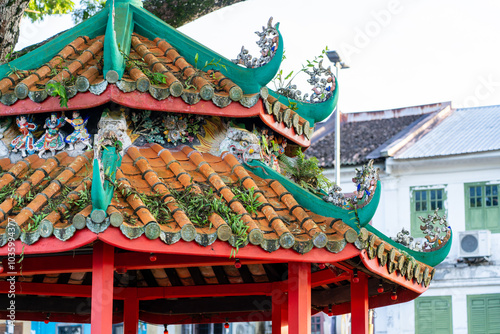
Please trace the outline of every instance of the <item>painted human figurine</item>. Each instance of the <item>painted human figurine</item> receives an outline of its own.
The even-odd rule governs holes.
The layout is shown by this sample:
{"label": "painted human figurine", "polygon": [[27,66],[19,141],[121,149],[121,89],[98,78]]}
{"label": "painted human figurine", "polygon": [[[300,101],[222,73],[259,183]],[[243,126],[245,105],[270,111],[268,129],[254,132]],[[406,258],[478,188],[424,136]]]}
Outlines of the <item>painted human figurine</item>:
{"label": "painted human figurine", "polygon": [[56,150],[62,150],[65,146],[64,138],[63,137],[59,130],[64,124],[65,122],[62,118],[58,118],[56,113],[52,113],[49,118],[46,119],[44,126],[46,133],[35,143],[35,147],[39,152],[38,154],[41,159],[45,152],[50,150],[54,156]]}
{"label": "painted human figurine", "polygon": [[73,119],[65,118],[66,121],[74,127],[74,132],[69,135],[65,138],[65,142],[69,144],[68,150],[73,150],[74,146],[77,142],[81,142],[86,145],[88,149],[92,149],[90,141],[90,136],[88,133],[86,128],[87,120],[83,120],[78,111],[73,111]]}
{"label": "painted human figurine", "polygon": [[34,144],[35,139],[32,133],[37,127],[37,125],[28,121],[26,116],[22,115],[16,118],[16,123],[18,127],[21,134],[12,140],[11,144],[12,152],[17,153],[20,149],[22,157],[26,157],[26,153],[33,154],[35,149]]}

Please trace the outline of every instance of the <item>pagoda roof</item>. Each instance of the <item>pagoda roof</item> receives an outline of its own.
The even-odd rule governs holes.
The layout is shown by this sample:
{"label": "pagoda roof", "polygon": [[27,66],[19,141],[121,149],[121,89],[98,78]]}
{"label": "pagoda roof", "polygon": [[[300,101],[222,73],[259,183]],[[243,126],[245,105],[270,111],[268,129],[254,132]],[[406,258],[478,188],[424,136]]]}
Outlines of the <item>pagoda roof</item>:
{"label": "pagoda roof", "polygon": [[[278,71],[282,59],[283,43],[278,24],[273,28],[277,33],[276,50],[269,62],[260,67],[248,68],[236,64],[179,32],[143,9],[140,1],[109,1],[101,12],[36,49],[0,67],[0,116],[67,110],[85,109],[113,102],[130,108],[230,117],[259,117],[272,129],[303,147],[309,147],[314,124],[328,117],[335,108],[338,94],[337,86],[324,103],[308,103],[287,98],[264,88]],[[52,97],[49,83],[64,83],[68,98],[67,108],[60,105],[58,97]],[[282,108],[283,114],[270,112],[271,103],[276,110]]]}
{"label": "pagoda roof", "polygon": [[[253,174],[252,167],[257,174],[264,172],[252,166],[245,168],[229,152],[218,157],[185,146],[176,150],[168,150],[155,144],[144,148],[130,147],[124,156],[121,167],[117,172],[115,194],[107,211],[108,217],[100,219],[91,215],[92,205],[86,200],[92,180],[92,150],[73,158],[64,153],[45,159],[33,155],[12,165],[8,159],[0,160],[3,171],[0,181],[4,193],[0,207],[2,216],[0,254],[8,254],[8,238],[13,236],[26,255],[39,253],[48,254],[80,248],[99,239],[123,249],[133,251],[221,257],[228,258],[236,253],[239,258],[275,262],[291,260],[333,263],[359,257],[364,269],[419,293],[423,292],[429,283],[436,263],[418,258],[371,227],[355,229],[347,214],[343,219],[319,215],[322,208],[309,205],[310,210],[299,204],[301,196],[289,184],[280,182],[272,174],[266,179]],[[219,212],[209,214],[205,223],[200,225],[196,213],[186,211],[183,201],[188,192],[208,197],[213,193],[226,202],[230,213],[239,216],[248,230],[238,235],[238,227]],[[245,190],[252,190],[260,205],[252,212],[252,204],[238,195]],[[171,214],[170,218],[162,214],[162,208],[152,203],[164,202]],[[363,210],[373,211],[368,205],[358,209],[359,216],[366,220]],[[373,189],[372,201],[377,202],[378,189]],[[41,214],[44,218],[36,223],[32,218]],[[26,264],[23,270],[27,274],[31,267]],[[193,242],[200,246],[192,248]],[[237,235],[248,236],[242,239]]]}

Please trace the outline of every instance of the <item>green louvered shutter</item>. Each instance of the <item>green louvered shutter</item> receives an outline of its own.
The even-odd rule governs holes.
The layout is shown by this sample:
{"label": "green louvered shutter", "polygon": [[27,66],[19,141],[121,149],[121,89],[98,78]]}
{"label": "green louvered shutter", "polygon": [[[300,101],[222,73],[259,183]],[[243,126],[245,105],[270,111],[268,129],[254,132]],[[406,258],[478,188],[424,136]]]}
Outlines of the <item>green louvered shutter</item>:
{"label": "green louvered shutter", "polygon": [[468,332],[471,334],[496,334],[500,333],[500,294],[488,294],[486,295],[471,295],[467,296],[468,310]]}
{"label": "green louvered shutter", "polygon": [[451,296],[446,296],[442,297],[420,297],[415,300],[415,314],[416,334],[450,334],[453,332],[452,325],[452,313]]}

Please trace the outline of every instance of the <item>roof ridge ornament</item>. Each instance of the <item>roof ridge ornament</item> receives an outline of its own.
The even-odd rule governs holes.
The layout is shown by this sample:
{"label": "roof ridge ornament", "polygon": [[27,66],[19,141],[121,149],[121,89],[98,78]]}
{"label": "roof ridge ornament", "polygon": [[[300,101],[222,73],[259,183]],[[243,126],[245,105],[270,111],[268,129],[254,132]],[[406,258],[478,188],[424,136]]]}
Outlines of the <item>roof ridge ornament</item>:
{"label": "roof ridge ornament", "polygon": [[108,18],[104,41],[104,61],[103,72],[104,76],[109,83],[116,83],[121,79],[125,71],[126,60],[124,55],[129,54],[134,22],[132,12],[129,7],[129,3],[136,2],[133,0],[112,0],[109,5]]}
{"label": "roof ridge ornament", "polygon": [[110,1],[106,1],[106,7],[113,7],[124,6],[133,5],[137,7],[143,8],[143,5],[142,0],[114,0]]}
{"label": "roof ridge ornament", "polygon": [[118,113],[109,111],[105,112],[99,122],[99,131],[97,135],[94,153],[94,157],[93,174],[91,196],[92,200],[92,207],[91,218],[92,222],[98,224],[103,223],[107,215],[106,211],[111,202],[113,196],[117,170],[121,165],[123,151],[123,147],[131,145],[131,141],[126,132],[126,122],[122,109]]}
{"label": "roof ridge ornament", "polygon": [[259,35],[259,39],[256,43],[261,49],[260,51],[261,55],[259,58],[253,57],[249,54],[249,51],[242,46],[241,50],[236,59],[233,59],[232,62],[236,64],[242,65],[248,68],[256,68],[261,67],[265,65],[270,62],[275,55],[278,49],[279,41],[278,22],[273,27],[272,23],[273,17],[270,17],[267,24],[267,27],[262,26],[262,32],[256,31],[255,34]]}

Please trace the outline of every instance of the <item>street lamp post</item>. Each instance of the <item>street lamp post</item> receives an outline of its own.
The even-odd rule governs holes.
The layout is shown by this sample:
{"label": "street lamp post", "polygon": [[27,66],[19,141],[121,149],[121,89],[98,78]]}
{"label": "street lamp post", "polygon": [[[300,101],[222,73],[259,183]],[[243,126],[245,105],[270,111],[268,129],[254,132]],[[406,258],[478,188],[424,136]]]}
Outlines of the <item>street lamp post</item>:
{"label": "street lamp post", "polygon": [[[335,154],[335,181],[336,185],[340,187],[340,127],[340,113],[338,105],[338,100],[337,105],[335,111],[335,148],[334,146]],[[350,67],[342,62],[339,54],[335,51],[327,51],[326,53],[328,58],[334,65],[336,69],[336,77],[338,83],[338,77],[339,69],[346,69]]]}

